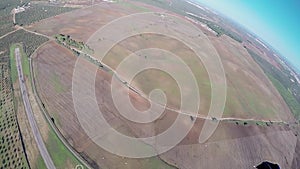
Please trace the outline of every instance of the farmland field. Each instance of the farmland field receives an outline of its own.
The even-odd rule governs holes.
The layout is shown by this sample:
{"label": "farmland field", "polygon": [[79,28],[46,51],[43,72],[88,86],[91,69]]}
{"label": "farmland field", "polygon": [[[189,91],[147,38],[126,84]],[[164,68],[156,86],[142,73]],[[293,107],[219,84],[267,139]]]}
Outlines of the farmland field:
{"label": "farmland field", "polygon": [[[149,7],[148,5],[142,4],[131,3],[130,5],[125,5],[122,3],[117,3],[113,4],[109,3],[104,4],[100,4],[92,6],[86,8],[73,11],[57,16],[27,26],[28,29],[42,33],[49,36],[53,37],[58,34],[70,35],[74,40],[86,42],[89,37],[100,27],[112,20],[123,16],[137,12],[144,12],[145,8],[149,8],[153,11],[163,11],[154,7]],[[100,17],[99,18],[99,14],[105,14]],[[94,26],[88,26],[92,24]],[[140,7],[136,6],[140,5]]]}
{"label": "farmland field", "polygon": [[[71,51],[52,42],[50,42],[38,51],[34,60],[34,70],[37,70],[37,87],[43,101],[50,115],[58,118],[59,120],[56,124],[65,137],[80,154],[87,159],[93,167],[100,166],[106,168],[117,168],[125,163],[128,164],[126,168],[148,168],[155,164],[157,165],[166,166],[162,168],[173,168],[169,166],[156,157],[143,160],[131,159],[123,158],[109,153],[99,147],[88,138],[78,122],[73,105],[71,94],[71,75],[73,71],[72,68],[74,65],[76,60]],[[144,135],[152,135],[155,130],[153,131],[150,124],[145,131],[141,130],[133,124],[130,126],[122,122],[124,119],[118,114],[113,115],[107,112],[107,118],[110,118],[116,115],[117,116],[112,122],[117,129],[122,129],[122,131],[129,135],[137,134]],[[54,81],[49,79],[50,84],[44,84],[54,73],[60,77],[60,81],[66,90],[56,94]],[[107,84],[110,80],[111,76],[104,72],[100,71],[97,78],[99,82],[106,81]],[[105,96],[109,96],[108,90],[100,88],[99,86],[98,91],[104,96],[99,99],[109,100],[107,104],[111,105],[111,98]],[[104,103],[105,109],[113,109],[109,111],[115,112],[115,108],[108,106]],[[90,63],[86,62],[87,67],[94,66]],[[141,103],[141,100],[137,100],[137,103]],[[56,102],[55,102],[51,99],[56,99]],[[45,100],[45,97],[50,98]],[[48,93],[46,96],[44,92]],[[103,83],[97,83],[101,85]],[[106,89],[109,86],[105,86]]]}
{"label": "farmland field", "polygon": [[[43,130],[42,128],[44,139],[46,144],[46,148],[47,148],[52,158],[54,163],[57,168],[71,168],[76,166],[77,165],[83,165],[78,160],[65,146],[61,141],[53,130],[50,125],[44,122],[44,123],[39,125],[44,125]],[[19,47],[22,54],[22,66],[24,75],[26,79],[27,84],[30,91],[29,95],[33,97],[31,91],[32,93],[31,83],[30,79],[31,81],[30,67],[28,58],[25,54],[22,49],[22,45],[18,44],[14,44],[11,49],[12,49],[13,53],[14,53],[14,49],[15,47]],[[34,156],[30,164],[32,166],[30,167],[34,167],[41,168],[39,167],[45,168],[44,164],[43,163],[43,159],[39,159],[38,156]],[[33,109],[36,114],[38,113],[43,117],[40,111],[38,112],[38,107]],[[32,99],[33,106],[35,103],[35,99]],[[39,118],[37,118],[39,121],[43,121],[40,116]],[[17,68],[14,66],[12,66],[12,70]],[[17,104],[22,104],[22,103],[21,99],[19,103]],[[14,58],[14,57],[10,59],[16,60]],[[25,144],[30,144],[27,142],[25,142]],[[19,110],[17,111],[21,111],[23,110]]]}
{"label": "farmland field", "polygon": [[[292,117],[288,107],[276,89],[271,82],[260,68],[255,63],[247,52],[247,50],[241,45],[229,38],[225,36],[219,38],[211,38],[212,42],[220,54],[227,76],[228,88],[227,98],[228,97],[225,109],[224,116],[236,117],[240,116],[245,118],[264,119],[268,120],[280,119],[284,121],[292,119]],[[267,98],[273,98],[271,100]]]}
{"label": "farmland field", "polygon": [[[206,101],[210,99],[210,95],[211,91],[210,86],[208,75],[201,61],[195,54],[192,50],[182,43],[168,37],[162,36],[161,35],[143,34],[143,36],[134,36],[127,39],[114,46],[107,55],[103,58],[103,62],[115,70],[119,64],[128,56],[135,51],[143,49],[152,48],[158,48],[169,51],[179,56],[191,69],[197,81],[199,88],[199,93],[201,96],[202,101],[200,107],[199,113],[203,115],[207,114],[209,106],[209,102]],[[155,70],[150,69],[142,72],[137,75],[132,81],[132,85],[139,89],[144,93],[148,95],[153,89],[157,88],[161,89],[165,92],[168,101],[168,105],[173,108],[179,109],[181,101],[180,97],[180,93],[177,82],[169,75],[161,71]],[[160,55],[154,56],[148,55],[150,56],[141,56],[141,58],[149,61],[149,62],[157,60],[164,59],[167,64],[169,62]],[[173,64],[163,65],[166,66],[177,68],[176,67],[180,66],[180,63],[172,63]],[[121,76],[123,72],[119,72]]]}
{"label": "farmland field", "polygon": [[288,71],[283,71],[273,66],[261,57],[257,55],[253,50],[247,49],[249,53],[258,64],[263,70],[282,96],[285,101],[289,107],[291,111],[298,120],[300,119],[300,95],[299,97],[300,89],[300,84],[295,83],[296,79],[294,79],[293,75],[292,77]]}
{"label": "farmland field", "polygon": [[[237,42],[221,36],[220,45],[216,44],[218,53],[224,53],[228,58],[231,53],[236,57],[232,57],[228,61],[226,73],[233,78],[237,75],[242,79],[233,80],[229,82],[229,97],[225,111],[225,116],[230,117],[238,117],[271,120],[285,120],[291,118],[282,112],[289,111],[287,107],[276,90],[262,72],[250,67],[244,64],[253,64],[246,50]],[[117,3],[113,4],[99,5],[84,9],[80,9],[81,12],[72,12],[47,20],[47,24],[42,22],[30,26],[30,29],[36,31],[52,36],[59,34],[69,35],[73,38],[79,41],[86,41],[91,34],[99,27],[119,16],[128,14],[140,11],[135,8],[126,6]],[[200,114],[205,115],[207,114],[210,102],[206,102],[210,99],[210,85],[208,81],[208,76],[203,64],[191,50],[187,48],[181,48],[178,51],[178,46],[184,46],[177,41],[169,38],[156,35],[143,35],[143,37],[139,36],[132,37],[123,41],[112,48],[102,61],[114,69],[126,56],[135,51],[152,46],[172,51],[179,55],[184,61],[188,63],[197,79],[202,100]],[[178,108],[180,101],[178,98],[178,89],[171,79],[164,75],[159,75],[152,71],[148,71],[140,74],[132,83],[143,92],[147,95],[154,87],[163,87],[168,97],[170,107]],[[165,84],[155,83],[162,86],[154,86],[154,84],[148,83],[145,86],[145,82],[160,78],[165,80]],[[245,66],[243,71],[247,73],[252,70],[252,73],[245,76],[234,70],[235,64],[237,68]],[[269,103],[270,99],[265,99],[266,96],[261,95],[262,91],[267,92],[274,98],[273,103]],[[229,48],[234,48],[230,51],[225,51],[224,41],[228,42]],[[258,83],[250,79],[246,79],[247,76],[251,78],[264,79]],[[234,100],[239,96],[245,92],[244,99],[240,100]],[[115,11],[107,11],[107,5],[112,6]],[[96,13],[107,13],[108,15],[97,17]],[[90,25],[90,22],[93,22],[94,27],[85,27],[82,25]],[[245,88],[238,89],[233,86],[241,86]],[[269,86],[268,90],[259,86]],[[244,100],[251,100],[251,102],[246,104]],[[216,41],[219,38],[212,38],[212,42]],[[166,84],[173,86],[166,89]],[[77,18],[76,22],[72,22],[75,16]],[[231,75],[232,71],[238,73],[235,75]],[[221,60],[226,58],[221,55]],[[247,60],[239,60],[242,57]],[[80,17],[75,15],[80,13]],[[142,41],[143,39],[143,43],[135,43]],[[266,105],[272,105],[267,108]],[[157,39],[160,39],[159,44]],[[95,55],[97,59],[97,52]],[[65,25],[63,28],[61,25]],[[84,30],[83,32],[78,30]],[[97,48],[97,46],[92,47]]]}
{"label": "farmland field", "polygon": [[[228,166],[232,165],[239,166],[246,163],[249,167],[260,162],[261,158],[266,157],[270,159],[278,161],[283,166],[291,166],[291,160],[292,158],[288,152],[296,146],[296,138],[286,125],[282,124],[278,125],[273,125],[241,124],[222,122],[215,133],[206,144],[197,144],[197,140],[203,120],[197,119],[196,123],[186,138],[177,146],[169,152],[162,154],[159,158],[155,157],[148,159],[133,159],[123,158],[110,154],[99,147],[89,140],[81,127],[77,118],[73,105],[71,90],[71,77],[76,59],[72,52],[65,48],[53,42],[50,42],[39,50],[34,60],[34,67],[37,74],[38,90],[45,105],[51,116],[55,116],[60,120],[56,124],[73,147],[95,167],[100,166],[104,168],[145,168],[151,168],[157,166],[164,168],[170,167],[160,160],[163,160],[179,168],[194,168],[199,165],[221,167],[217,165]],[[98,70],[96,81],[97,97],[100,109],[104,110],[104,115],[111,125],[121,133],[142,137],[149,136],[159,133],[168,127],[176,117],[176,113],[168,112],[157,121],[146,125],[135,124],[126,120],[117,113],[109,96],[110,94],[109,86],[111,75],[104,71]],[[55,90],[55,85],[50,75],[54,73],[59,76],[61,82],[66,89],[64,92],[58,93]],[[133,92],[130,95],[134,105],[147,107],[146,103]],[[251,154],[255,152],[259,152],[259,157],[253,159]],[[95,66],[86,61],[87,72],[89,68]],[[282,147],[279,151],[272,147],[270,141],[277,147]],[[287,163],[280,157],[284,154],[288,160]],[[222,158],[228,154],[235,154],[230,158]],[[211,156],[215,156],[213,160],[206,160]],[[216,159],[222,163],[214,163]],[[281,138],[280,140],[273,138]],[[202,154],[205,150],[205,155]],[[233,152],[240,152],[236,154]]]}
{"label": "farmland field", "polygon": [[[14,54],[16,48],[20,49],[22,68],[25,77],[24,81],[34,118],[48,153],[56,168],[147,169],[224,169],[252,168],[265,160],[279,164],[281,168],[299,168],[300,148],[300,76],[282,55],[261,38],[221,13],[203,4],[188,0],[17,0],[0,0],[0,168],[46,168],[45,158],[34,139],[35,133],[31,128],[22,98]],[[153,121],[146,123],[128,118],[122,113],[140,111],[130,116],[152,118],[158,113],[157,109],[150,109],[154,104],[163,109],[159,116]],[[149,157],[132,158],[121,153],[125,149],[129,153],[143,150],[142,144],[146,149],[159,154]],[[127,140],[115,139],[112,130],[131,138],[140,138],[131,146],[122,146]],[[226,97],[223,114],[214,114],[209,111],[223,106],[222,102],[216,105],[212,98],[220,100]],[[180,80],[190,84],[185,66],[196,82],[196,86],[180,86]],[[163,100],[157,100],[152,93],[161,90],[166,100],[166,108]],[[99,140],[115,146],[116,152],[109,151]],[[188,126],[192,126],[176,144],[172,144]],[[132,77],[131,74],[136,66],[143,69]],[[166,140],[154,136],[172,133]],[[219,91],[213,90],[216,86],[224,89],[225,96]],[[171,147],[166,152],[160,153],[160,148]],[[201,142],[201,135],[207,135],[207,140]],[[210,70],[224,70],[224,77],[221,71],[216,73]],[[207,124],[213,124],[216,128],[207,128]],[[192,94],[199,95],[201,99],[193,98]],[[106,121],[109,127],[104,126],[101,120]],[[184,109],[183,101],[190,110]],[[132,105],[134,109],[129,110],[127,105]],[[88,132],[87,127],[93,131],[92,135]],[[178,123],[176,130],[170,131]],[[80,104],[82,112],[77,111]],[[198,103],[197,109],[191,109]],[[160,140],[166,141],[162,146]]]}
{"label": "farmland field", "polygon": [[2,79],[0,85],[0,126],[0,135],[1,139],[0,144],[0,160],[1,168],[29,168],[28,162],[26,157],[25,150],[23,146],[22,139],[20,132],[19,125],[17,119],[16,109],[14,105],[14,98],[11,80],[10,73],[10,59],[7,54],[6,56],[1,56],[0,60],[0,64],[1,68],[0,71],[0,75]]}
{"label": "farmland field", "polygon": [[[284,121],[292,119],[289,109],[272,83],[247,52],[242,45],[229,37],[223,35],[219,37],[208,37],[220,55],[228,81],[228,96],[225,109],[224,117],[228,117],[257,120],[257,122],[233,122],[222,121],[212,137],[204,144],[198,144],[198,137],[204,120],[200,118],[195,120],[195,125],[185,138],[173,149],[159,156],[145,159],[133,159],[120,157],[107,152],[93,142],[86,134],[81,126],[75,112],[72,94],[72,77],[77,57],[67,48],[54,42],[49,42],[38,50],[33,60],[35,76],[38,91],[44,104],[50,115],[55,118],[55,123],[69,143],[95,168],[157,168],[157,165],[161,168],[196,168],[200,166],[207,168],[218,168],[222,167],[227,168],[233,165],[242,168],[242,164],[249,168],[258,163],[265,158],[276,161],[282,166],[288,168],[292,165],[293,158],[290,153],[297,144],[297,139],[287,125],[283,123],[267,123],[259,120]],[[130,37],[114,46],[104,58],[103,62],[115,70],[119,63],[134,51],[150,47],[157,47],[174,52],[180,56],[191,68],[197,79],[202,100],[199,113],[206,116],[210,102],[210,85],[207,73],[202,63],[191,50],[176,40],[159,35],[145,34]],[[72,12],[42,22],[29,26],[30,29],[53,36],[59,34],[69,35],[77,41],[87,41],[88,37],[97,29],[93,27],[83,27],[82,23],[88,24],[92,22],[96,26],[100,26],[119,16],[128,14],[136,10],[128,11],[128,6],[123,7],[119,4],[104,4],[82,10],[78,20],[71,22],[73,17]],[[141,137],[147,137],[159,134],[168,128],[178,116],[177,112],[166,110],[158,120],[148,124],[138,124],[127,120],[119,114],[115,107],[111,97],[110,85],[112,78],[112,73],[98,68],[95,82],[98,105],[103,112],[105,118],[114,129],[128,136]],[[164,90],[168,99],[168,107],[177,108],[180,101],[178,88],[173,79],[167,74],[153,70],[147,70],[137,76],[130,84],[147,95],[153,88],[160,88]],[[132,104],[138,109],[145,110],[149,105],[148,101],[131,90],[129,94]],[[82,63],[88,73],[97,66],[87,61]],[[96,11],[110,14],[100,17],[93,15]],[[117,90],[126,93],[124,84],[119,84]],[[156,58],[152,56],[141,56],[141,59],[151,60]],[[82,75],[82,86],[86,86],[85,82],[87,77]],[[97,47],[93,47],[96,52],[93,56],[97,59]],[[114,8],[108,12],[107,5]],[[287,161],[280,157],[283,156],[287,157]],[[45,28],[48,22],[50,29]],[[229,155],[233,155],[229,158],[222,158]],[[216,157],[209,161],[209,157]],[[86,107],[87,111],[92,109]],[[273,147],[279,147],[279,150]]]}

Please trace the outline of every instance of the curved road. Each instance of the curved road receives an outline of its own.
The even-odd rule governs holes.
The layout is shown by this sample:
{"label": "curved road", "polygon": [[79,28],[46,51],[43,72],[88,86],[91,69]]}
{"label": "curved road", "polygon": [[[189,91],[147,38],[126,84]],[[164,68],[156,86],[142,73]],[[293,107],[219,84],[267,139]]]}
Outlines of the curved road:
{"label": "curved road", "polygon": [[39,130],[33,114],[32,109],[30,104],[26,87],[22,70],[22,66],[20,54],[20,49],[16,47],[15,52],[16,63],[18,74],[18,75],[20,86],[22,97],[22,98],[26,112],[33,134],[34,138],[36,142],[41,155],[47,168],[50,169],[55,169],[54,163],[53,162],[44,143]]}

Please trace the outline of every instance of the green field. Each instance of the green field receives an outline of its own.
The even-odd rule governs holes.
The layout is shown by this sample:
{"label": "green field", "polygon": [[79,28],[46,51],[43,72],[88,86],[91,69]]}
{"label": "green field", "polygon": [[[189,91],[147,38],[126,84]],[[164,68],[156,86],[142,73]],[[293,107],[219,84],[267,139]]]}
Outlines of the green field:
{"label": "green field", "polygon": [[35,168],[40,169],[46,169],[46,166],[43,160],[41,155],[39,155],[37,159],[37,163],[35,167]]}
{"label": "green field", "polygon": [[21,59],[23,72],[26,77],[28,77],[30,76],[29,63],[28,57],[25,54],[23,48],[21,44],[12,44],[10,48],[10,56],[11,60],[10,64],[11,68],[11,74],[12,82],[15,83],[17,78],[17,74],[16,63],[14,55],[15,49],[16,48],[18,47],[20,50],[21,55],[22,55]]}
{"label": "green field", "polygon": [[298,102],[289,90],[288,90],[276,79],[271,75],[269,74],[267,74],[269,78],[272,82],[275,87],[276,87],[278,91],[281,95],[287,104],[294,115],[296,119],[300,119],[300,104]]}
{"label": "green field", "polygon": [[12,82],[13,83],[15,83],[18,75],[17,73],[16,62],[14,55],[14,51],[16,47],[16,46],[14,43],[10,48],[10,67],[11,71],[10,74]]}
{"label": "green field", "polygon": [[[280,70],[275,67],[272,65],[267,61],[260,56],[256,54],[256,53],[249,49],[247,49],[249,53],[256,62],[263,70],[273,84],[276,88],[289,107],[291,111],[294,115],[296,119],[300,120],[300,99],[299,95],[300,91],[300,85],[296,83],[296,79],[290,75],[289,71],[284,69],[285,70]],[[292,90],[295,94],[294,96],[292,92],[291,92]],[[295,80],[294,81],[294,82],[290,80],[291,79]]]}
{"label": "green field", "polygon": [[[48,134],[48,139],[46,142],[46,146],[51,157],[56,167],[62,169],[67,168],[71,166],[72,166],[74,169],[76,165],[80,165],[84,166],[64,145],[52,129],[51,128]],[[50,129],[50,124],[49,127]]]}

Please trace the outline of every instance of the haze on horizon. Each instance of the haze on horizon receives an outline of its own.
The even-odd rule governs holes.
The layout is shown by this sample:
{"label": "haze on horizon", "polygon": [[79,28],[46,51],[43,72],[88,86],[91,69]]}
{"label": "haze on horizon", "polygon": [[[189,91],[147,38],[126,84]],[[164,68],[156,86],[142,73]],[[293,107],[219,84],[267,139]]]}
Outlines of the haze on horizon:
{"label": "haze on horizon", "polygon": [[286,58],[300,71],[300,51],[299,42],[298,42],[300,38],[299,29],[300,24],[299,20],[300,16],[300,1],[296,0],[281,1],[263,0],[265,1],[255,0],[233,0],[229,2],[228,1],[210,0],[196,0],[196,1],[204,4],[218,11],[231,18],[245,27],[254,33],[277,50],[282,56]]}

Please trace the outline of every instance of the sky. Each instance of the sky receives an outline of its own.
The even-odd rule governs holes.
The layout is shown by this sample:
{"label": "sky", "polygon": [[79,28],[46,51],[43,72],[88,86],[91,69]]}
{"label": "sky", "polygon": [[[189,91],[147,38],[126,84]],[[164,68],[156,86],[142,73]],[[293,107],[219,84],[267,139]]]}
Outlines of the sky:
{"label": "sky", "polygon": [[244,26],[249,30],[257,35],[273,47],[292,63],[295,66],[300,70],[300,4],[300,0],[195,0],[197,1],[211,7],[227,16]]}

